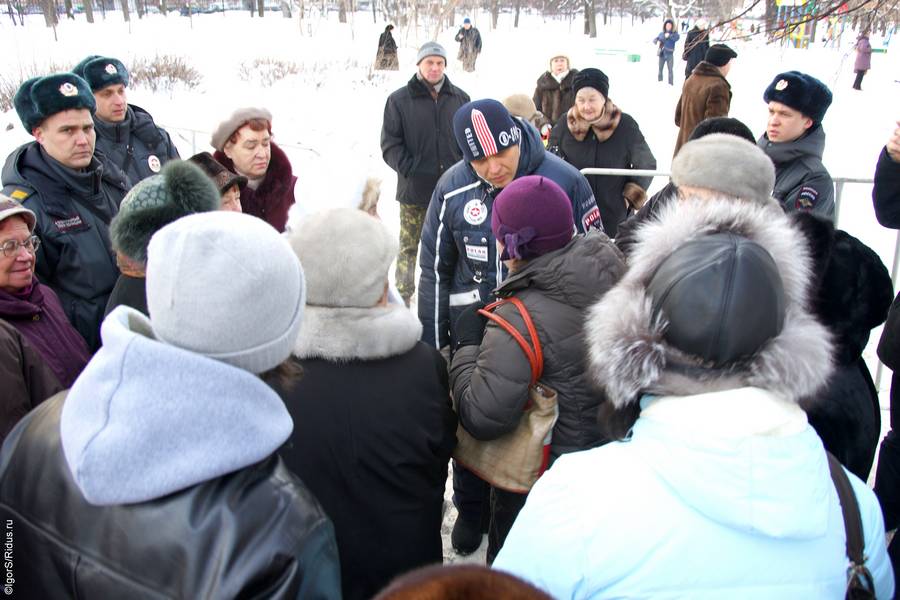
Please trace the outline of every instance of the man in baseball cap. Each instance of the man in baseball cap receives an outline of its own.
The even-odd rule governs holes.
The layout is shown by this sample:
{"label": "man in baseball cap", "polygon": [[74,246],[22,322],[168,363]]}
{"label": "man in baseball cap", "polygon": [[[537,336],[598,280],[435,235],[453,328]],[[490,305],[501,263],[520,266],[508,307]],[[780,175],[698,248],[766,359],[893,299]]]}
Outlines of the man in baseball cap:
{"label": "man in baseball cap", "polygon": [[[444,174],[434,190],[425,220],[419,260],[422,270],[419,282],[418,314],[423,326],[422,340],[440,349],[455,345],[456,337],[454,323],[467,306],[487,300],[506,275],[491,229],[490,215],[495,196],[515,179],[528,175],[541,175],[557,183],[572,203],[573,229],[582,234],[592,228],[602,228],[599,212],[589,184],[579,171],[559,158],[546,152],[537,130],[527,122],[514,116],[496,99],[481,99],[463,105],[453,117],[453,133],[464,157]],[[458,464],[454,469],[454,500],[459,513],[451,538],[452,546],[462,554],[474,553],[481,541],[481,522],[488,485]]]}
{"label": "man in baseball cap", "polygon": [[92,116],[96,108],[96,101],[87,82],[75,73],[59,73],[26,80],[14,96],[14,105],[24,127],[36,139],[12,151],[2,170],[2,193],[19,201],[36,215],[34,233],[42,240],[37,251],[36,272],[39,280],[56,292],[71,323],[86,340],[91,351],[100,346],[99,327],[108,297],[119,274],[110,242],[108,227],[131,183],[123,171],[95,154],[95,131]]}
{"label": "man in baseball cap", "polygon": [[834,215],[833,181],[822,162],[825,142],[825,133],[822,127],[822,121],[832,100],[832,93],[824,83],[809,75],[796,71],[789,71],[776,76],[764,92],[764,100],[768,105],[769,116],[766,131],[757,142],[776,166],[776,179],[773,195],[787,212],[798,211],[809,211],[829,217]]}

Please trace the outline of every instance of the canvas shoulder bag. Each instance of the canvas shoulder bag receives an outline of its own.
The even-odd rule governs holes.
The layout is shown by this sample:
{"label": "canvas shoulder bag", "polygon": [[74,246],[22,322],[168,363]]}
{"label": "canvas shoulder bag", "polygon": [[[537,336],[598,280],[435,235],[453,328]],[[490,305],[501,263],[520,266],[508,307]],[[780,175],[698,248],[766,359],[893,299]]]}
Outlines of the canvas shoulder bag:
{"label": "canvas shoulder bag", "polygon": [[[494,322],[513,337],[528,359],[531,370],[528,401],[517,426],[514,430],[494,440],[484,441],[475,440],[460,424],[457,430],[457,446],[453,455],[457,461],[493,486],[508,491],[519,493],[527,493],[548,466],[552,431],[558,417],[557,392],[539,382],[543,369],[543,355],[541,345],[533,322],[523,303],[518,298],[506,298],[488,305],[478,313]],[[525,324],[530,342],[514,327],[507,321],[492,311],[507,302],[516,308]]]}

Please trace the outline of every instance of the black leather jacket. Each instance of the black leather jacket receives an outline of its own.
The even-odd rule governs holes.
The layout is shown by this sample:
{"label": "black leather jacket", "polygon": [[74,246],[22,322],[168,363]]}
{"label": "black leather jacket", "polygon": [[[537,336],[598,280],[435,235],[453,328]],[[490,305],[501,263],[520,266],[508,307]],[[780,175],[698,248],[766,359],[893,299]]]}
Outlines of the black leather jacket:
{"label": "black leather jacket", "polygon": [[60,422],[64,393],[46,401],[24,418],[8,437],[0,455],[0,523],[4,524],[7,570],[13,573],[12,593],[15,598],[52,599],[177,598],[192,599],[270,598],[335,599],[341,598],[339,564],[332,525],[307,488],[286,469],[278,456],[154,500],[130,505],[95,506],[86,502],[72,477],[61,447]]}

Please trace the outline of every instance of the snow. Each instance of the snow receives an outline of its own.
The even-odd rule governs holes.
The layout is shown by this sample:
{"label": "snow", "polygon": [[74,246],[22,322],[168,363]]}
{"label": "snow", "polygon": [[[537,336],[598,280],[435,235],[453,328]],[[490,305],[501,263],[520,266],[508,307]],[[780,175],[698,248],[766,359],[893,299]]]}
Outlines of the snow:
{"label": "snow", "polygon": [[[89,25],[80,14],[75,22],[62,18],[55,37],[39,14],[26,17],[26,27],[14,27],[7,18],[0,19],[0,76],[7,79],[52,64],[71,66],[88,54],[113,55],[129,65],[131,59],[169,53],[183,57],[204,76],[198,89],[155,93],[140,87],[129,88],[129,101],[145,108],[171,133],[183,157],[208,149],[209,132],[236,107],[261,104],[273,111],[275,140],[286,151],[300,180],[299,212],[351,203],[364,178],[375,175],[383,180],[380,214],[391,230],[399,231],[397,204],[393,200],[397,178],[381,159],[379,141],[384,101],[389,93],[405,84],[415,71],[416,48],[430,38],[430,28],[395,29],[401,65],[399,72],[372,72],[371,65],[384,22],[373,23],[372,13],[354,13],[349,24],[339,24],[335,12],[300,21],[283,19],[279,13],[267,12],[264,18],[252,18],[244,11],[182,17],[175,13],[148,16],[125,24],[119,12],[108,11],[106,19],[97,11],[97,24]],[[472,16],[485,42],[475,73],[464,73],[456,59],[455,28],[442,30],[437,37],[451,56],[447,76],[474,98],[493,97],[500,99],[513,93],[532,93],[536,79],[547,68],[550,55],[567,53],[575,67],[599,67],[610,77],[610,98],[637,120],[662,170],[668,170],[677,133],[672,117],[683,79],[684,64],[679,58],[684,36],[676,51],[675,88],[657,81],[655,47],[651,42],[661,23],[653,20],[643,25],[615,18],[592,40],[580,34],[581,22],[523,13],[519,29],[512,28],[512,14],[503,13],[496,31],[485,13]],[[847,31],[841,48],[800,50],[763,45],[762,40],[729,43],[739,54],[728,78],[734,88],[731,116],[741,119],[757,134],[763,132],[767,113],[761,92],[778,72],[796,69],[812,74],[832,87],[835,100],[823,123],[828,137],[824,161],[834,177],[871,178],[879,152],[900,118],[897,104],[900,74],[897,53],[875,54],[861,93],[852,90],[855,35]],[[839,225],[874,248],[891,268],[896,233],[879,227],[873,216],[870,184],[846,184]],[[265,57],[297,62],[300,71],[266,88],[240,79],[240,66]],[[13,111],[2,114],[0,148],[3,156],[30,139]],[[875,331],[866,356],[875,374],[874,344],[881,330]],[[887,407],[888,372],[881,380],[883,406]],[[640,63],[626,62],[625,53],[640,54]],[[599,54],[597,50],[622,50],[621,54]],[[663,186],[664,178],[656,178],[652,190]],[[723,177],[731,166],[723,165]]]}

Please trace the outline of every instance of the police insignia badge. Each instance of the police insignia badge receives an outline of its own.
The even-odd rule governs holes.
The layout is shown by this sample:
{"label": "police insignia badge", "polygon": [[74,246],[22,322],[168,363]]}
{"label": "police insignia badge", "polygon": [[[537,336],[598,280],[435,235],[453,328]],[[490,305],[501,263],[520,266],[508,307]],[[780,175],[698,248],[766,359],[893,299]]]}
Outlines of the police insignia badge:
{"label": "police insignia badge", "polygon": [[77,96],[78,92],[77,88],[71,83],[67,82],[62,84],[59,88],[60,93],[64,96],[68,97]]}
{"label": "police insignia badge", "polygon": [[111,63],[110,63],[106,65],[105,70],[108,74],[113,75],[117,74],[117,69],[115,65]]}
{"label": "police insignia badge", "polygon": [[775,88],[778,91],[782,91],[788,87],[788,81],[784,79],[781,79],[776,83]]}

